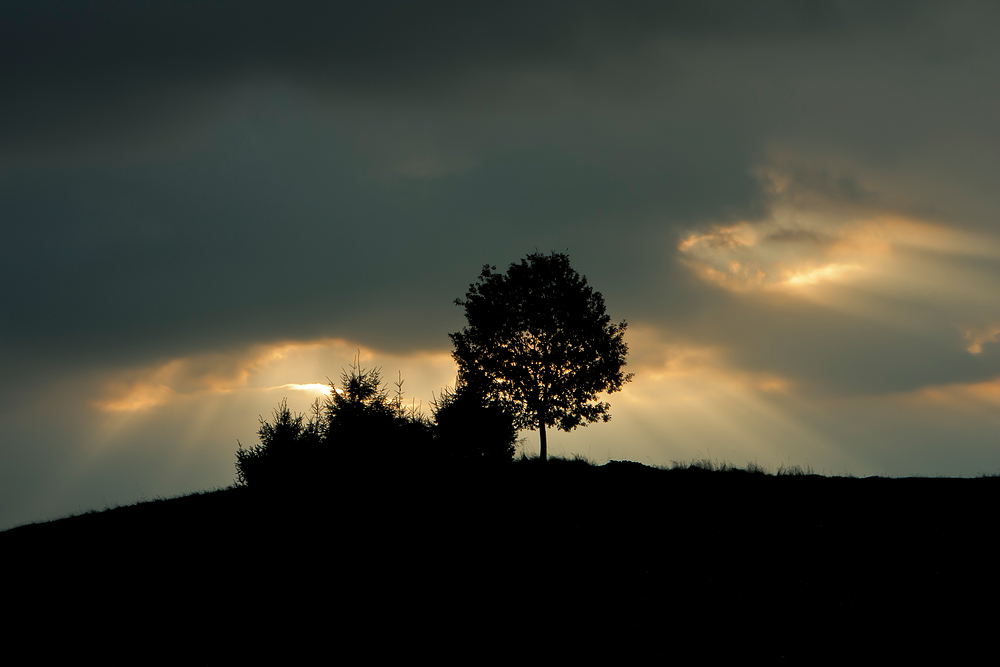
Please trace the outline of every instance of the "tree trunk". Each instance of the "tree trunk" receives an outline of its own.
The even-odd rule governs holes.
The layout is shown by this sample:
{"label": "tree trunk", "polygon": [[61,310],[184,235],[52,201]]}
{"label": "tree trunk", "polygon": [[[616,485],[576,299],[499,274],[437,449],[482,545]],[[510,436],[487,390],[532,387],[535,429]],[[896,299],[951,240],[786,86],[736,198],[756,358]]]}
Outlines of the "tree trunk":
{"label": "tree trunk", "polygon": [[539,424],[540,426],[540,458],[543,463],[547,460],[547,450],[545,424],[545,415],[544,410],[540,416]]}

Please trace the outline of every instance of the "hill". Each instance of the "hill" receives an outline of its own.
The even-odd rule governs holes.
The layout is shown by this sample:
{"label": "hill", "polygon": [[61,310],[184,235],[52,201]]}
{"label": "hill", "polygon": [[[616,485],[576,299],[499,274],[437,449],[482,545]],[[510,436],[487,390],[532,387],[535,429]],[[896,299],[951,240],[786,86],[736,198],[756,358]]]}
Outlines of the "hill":
{"label": "hill", "polygon": [[714,662],[720,658],[750,664],[821,662],[863,653],[877,657],[975,654],[991,635],[995,553],[992,525],[1000,479],[832,478],[813,475],[770,475],[692,467],[664,470],[620,461],[601,466],[557,460],[543,465],[523,461],[496,471],[340,471],[325,489],[230,489],[114,509],[0,532],[14,607],[20,609],[17,637],[46,646],[49,638],[73,638],[69,646],[98,645],[108,661],[218,662],[327,656],[478,662],[488,659],[654,659]]}

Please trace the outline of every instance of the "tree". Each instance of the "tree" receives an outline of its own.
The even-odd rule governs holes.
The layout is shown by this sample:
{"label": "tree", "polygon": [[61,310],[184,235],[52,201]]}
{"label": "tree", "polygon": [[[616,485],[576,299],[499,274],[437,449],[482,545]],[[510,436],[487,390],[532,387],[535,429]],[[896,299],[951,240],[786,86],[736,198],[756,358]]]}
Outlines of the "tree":
{"label": "tree", "polygon": [[495,266],[485,266],[476,283],[471,284],[464,301],[456,299],[455,303],[464,307],[467,324],[460,332],[450,334],[461,381],[484,387],[487,396],[514,416],[517,427],[540,431],[540,454],[543,461],[547,458],[546,426],[568,431],[588,423],[610,420],[610,404],[596,400],[598,393],[619,391],[634,375],[623,374],[628,348],[623,339],[626,323],[613,324],[605,312],[603,296],[587,285],[587,280],[570,267],[568,255],[553,252],[548,255],[535,253],[510,266],[506,274],[498,273]]}
{"label": "tree", "polygon": [[325,406],[326,428],[325,441],[337,449],[342,460],[372,460],[372,450],[377,450],[387,464],[406,465],[418,461],[427,456],[432,435],[428,421],[417,409],[404,407],[401,377],[395,384],[395,395],[391,397],[387,386],[382,381],[381,368],[366,369],[361,367],[359,359],[348,370],[344,370],[341,377],[342,390],[331,385],[332,390]]}
{"label": "tree", "polygon": [[454,390],[445,388],[440,397],[431,401],[434,423],[435,451],[450,463],[485,465],[510,463],[514,457],[517,432],[513,416],[498,404],[490,403],[485,393],[459,379]]}
{"label": "tree", "polygon": [[338,389],[331,380],[330,394],[325,406],[329,434],[335,434],[338,439],[348,442],[359,440],[366,434],[390,427],[394,422],[398,412],[390,399],[387,387],[382,383],[381,368],[365,369],[360,366],[360,361],[356,360],[349,370],[343,370],[341,377],[342,389]]}
{"label": "tree", "polygon": [[283,398],[273,413],[273,422],[268,422],[261,417],[258,432],[260,443],[245,449],[238,440],[236,485],[245,486],[252,484],[256,487],[273,486],[287,482],[294,477],[301,477],[308,466],[315,466],[325,428],[324,422],[320,414],[320,405],[318,400],[313,404],[312,415],[307,421],[304,414],[294,414],[287,406],[287,400]]}
{"label": "tree", "polygon": [[395,395],[391,396],[387,386],[383,385],[380,368],[364,369],[357,360],[341,375],[342,389],[331,384],[330,395],[325,404],[315,401],[309,417],[291,412],[284,398],[273,412],[272,422],[260,417],[259,443],[245,448],[238,441],[236,485],[280,489],[315,486],[325,483],[332,469],[343,462],[368,464],[374,450],[382,456],[382,467],[409,466],[426,458],[432,446],[431,424],[418,409],[403,406],[402,378],[395,383]]}

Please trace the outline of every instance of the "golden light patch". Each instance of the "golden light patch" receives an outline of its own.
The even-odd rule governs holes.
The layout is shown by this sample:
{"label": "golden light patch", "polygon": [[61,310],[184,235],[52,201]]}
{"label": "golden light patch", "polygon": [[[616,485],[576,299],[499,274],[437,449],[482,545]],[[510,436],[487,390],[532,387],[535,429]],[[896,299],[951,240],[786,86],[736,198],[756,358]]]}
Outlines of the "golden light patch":
{"label": "golden light patch", "polygon": [[198,357],[173,359],[157,366],[125,371],[105,381],[102,396],[94,402],[102,410],[115,412],[144,410],[166,403],[180,396],[209,391],[227,391],[245,381],[248,373],[246,368],[225,355],[212,354]]}
{"label": "golden light patch", "polygon": [[681,341],[670,340],[670,333],[656,327],[640,324],[633,324],[628,329],[627,340],[629,347],[628,366],[640,375],[652,374],[661,376],[669,374],[685,374],[719,366],[723,355],[722,348]]}
{"label": "golden light patch", "polygon": [[101,409],[111,412],[133,412],[153,407],[166,402],[175,396],[176,392],[168,386],[160,384],[139,383],[131,386],[119,388],[120,392],[116,397],[107,398],[98,404]]}
{"label": "golden light patch", "polygon": [[[370,352],[336,338],[317,341],[285,343],[253,346],[229,352],[215,352],[176,358],[155,366],[124,371],[105,381],[103,395],[94,404],[103,411],[133,411],[153,408],[184,396],[225,393],[245,389],[275,389],[275,383],[266,381],[275,376],[308,374],[315,377],[315,371],[302,369],[301,359],[334,348],[346,358],[353,356],[370,356]],[[285,382],[276,386],[289,389],[319,392],[329,392],[329,385],[315,382],[293,383]]]}
{"label": "golden light patch", "polygon": [[[707,232],[688,235],[677,245],[682,260],[700,279],[734,292],[774,292],[827,301],[836,298],[828,288],[851,285],[863,286],[868,292],[911,298],[939,300],[981,300],[994,292],[991,278],[980,275],[975,267],[955,260],[970,256],[1000,259],[1000,238],[956,230],[940,224],[897,216],[878,215],[867,217],[775,207],[769,220],[717,227]],[[970,339],[970,348],[983,342]]]}
{"label": "golden light patch", "polygon": [[799,286],[814,285],[824,281],[836,281],[843,278],[847,273],[859,271],[863,268],[857,264],[840,264],[832,263],[822,266],[795,272],[787,271],[781,284],[793,287]]}
{"label": "golden light patch", "polygon": [[409,395],[413,389],[425,392],[428,398],[445,385],[454,383],[456,368],[449,351],[424,351],[398,355],[385,354],[339,339],[321,339],[253,346],[235,351],[195,355],[170,360],[158,365],[124,371],[104,380],[101,395],[94,403],[100,410],[117,412],[145,410],[166,404],[184,397],[214,395],[239,391],[262,392],[290,391],[329,395],[331,384],[316,380],[339,378],[341,369],[356,361],[366,368],[385,366],[384,379],[390,383],[401,377]]}
{"label": "golden light patch", "polygon": [[708,233],[702,234],[692,234],[681,242],[678,247],[682,252],[686,252],[698,246],[705,246],[713,248],[727,248],[753,246],[757,240],[757,233],[752,224],[742,222],[736,225],[719,227]]}
{"label": "golden light patch", "polygon": [[916,404],[922,407],[948,408],[953,410],[967,412],[979,412],[984,404],[992,407],[1000,407],[1000,377],[989,381],[972,383],[956,383],[926,387],[902,396],[902,400],[906,403]]}
{"label": "golden light patch", "polygon": [[982,346],[987,343],[994,343],[1000,340],[1000,327],[996,326],[992,326],[984,329],[971,329],[964,332],[964,339],[969,342],[965,349],[971,354],[977,355],[982,353]]}
{"label": "golden light patch", "polygon": [[805,216],[779,211],[773,220],[753,224],[744,222],[734,226],[719,227],[707,233],[687,236],[678,246],[686,263],[703,279],[734,291],[769,290],[812,286],[822,283],[841,282],[863,268],[866,258],[884,252],[887,246],[873,228],[856,225],[834,225],[826,218]]}
{"label": "golden light patch", "polygon": [[[290,383],[271,388],[274,389],[286,389],[296,391],[301,391],[318,393],[323,394],[330,394],[331,390],[331,386],[328,384],[313,383],[305,384],[298,384]],[[339,388],[335,390],[339,393],[343,393]]]}
{"label": "golden light patch", "polygon": [[1000,240],[994,237],[960,230],[924,221],[895,216],[881,216],[874,222],[881,227],[887,240],[896,245],[913,247],[932,251],[937,253],[978,257],[1000,258]]}
{"label": "golden light patch", "polygon": [[725,348],[681,341],[670,341],[670,333],[657,328],[640,324],[630,327],[628,335],[630,368],[634,368],[638,376],[647,377],[655,381],[686,381],[685,379],[698,378],[698,382],[709,381],[716,387],[728,386],[733,391],[746,392],[785,393],[792,385],[791,380],[770,373],[752,373],[731,368]]}
{"label": "golden light patch", "polygon": [[757,382],[757,387],[762,391],[769,393],[783,393],[787,392],[792,383],[787,379],[772,375],[763,375]]}
{"label": "golden light patch", "polygon": [[[651,443],[651,449],[660,453],[661,461],[682,459],[671,451],[700,452],[699,459],[718,451],[728,460],[785,460],[791,451],[781,443],[795,442],[794,455],[807,462],[826,459],[832,447],[821,435],[795,416],[788,406],[797,403],[797,397],[788,393],[793,383],[779,376],[745,372],[727,365],[725,350],[673,344],[659,351],[647,350],[642,353],[643,365],[636,372],[636,379],[619,394],[609,397],[615,416],[608,430],[584,429],[572,435],[574,448],[584,452],[592,442],[595,450],[613,459],[611,449],[645,440]],[[649,345],[656,341],[655,331],[644,331],[637,341],[630,338],[630,350],[640,348],[640,340]],[[628,438],[614,437],[614,425],[627,425]],[[634,456],[632,452],[624,450],[614,456],[626,458]]]}

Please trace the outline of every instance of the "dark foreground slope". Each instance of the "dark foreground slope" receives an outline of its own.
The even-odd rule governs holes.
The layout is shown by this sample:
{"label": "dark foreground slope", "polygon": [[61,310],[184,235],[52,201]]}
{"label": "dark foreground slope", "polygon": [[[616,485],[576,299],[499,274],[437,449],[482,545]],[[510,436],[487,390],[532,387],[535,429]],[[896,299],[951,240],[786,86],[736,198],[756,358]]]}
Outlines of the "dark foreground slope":
{"label": "dark foreground slope", "polygon": [[483,662],[495,656],[522,661],[651,659],[714,662],[721,658],[748,664],[816,663],[862,655],[895,660],[905,655],[977,656],[991,644],[995,621],[997,479],[868,479],[754,475],[736,471],[660,470],[621,462],[595,468],[569,461],[544,465],[518,463],[499,473],[403,471],[368,474],[346,469],[330,480],[329,489],[262,491],[235,489],[128,507],[0,532],[8,606],[19,613],[7,648],[101,656],[109,662],[219,662],[335,658]]}

